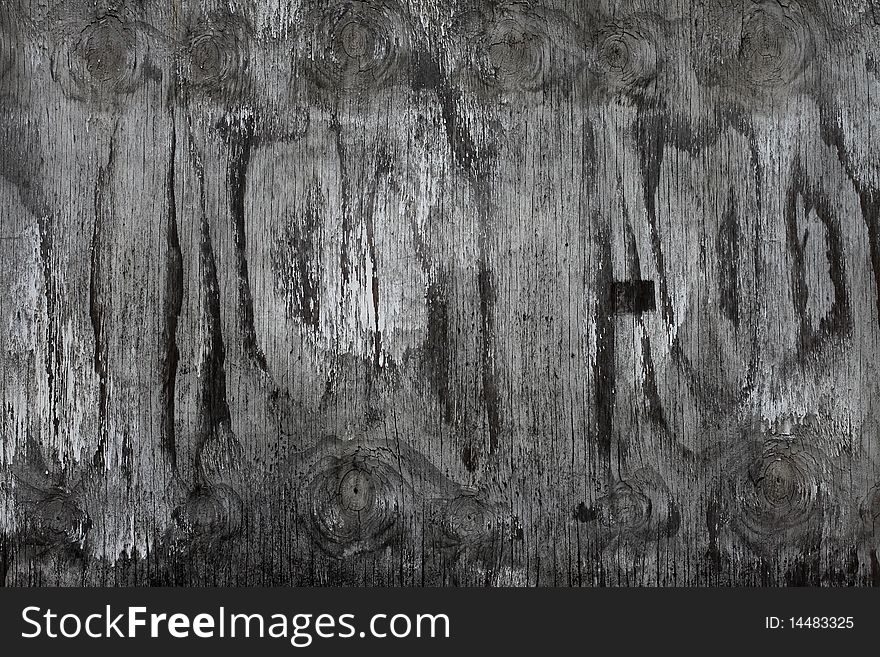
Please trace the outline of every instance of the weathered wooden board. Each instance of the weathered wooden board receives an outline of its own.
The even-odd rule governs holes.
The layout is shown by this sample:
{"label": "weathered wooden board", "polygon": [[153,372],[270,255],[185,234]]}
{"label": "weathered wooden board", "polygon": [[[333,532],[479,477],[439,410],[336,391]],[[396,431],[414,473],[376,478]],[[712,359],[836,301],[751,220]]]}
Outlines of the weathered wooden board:
{"label": "weathered wooden board", "polygon": [[332,585],[880,585],[880,26],[880,4],[872,0],[549,0],[538,2],[102,0],[2,0],[0,24],[0,581],[10,585]]}

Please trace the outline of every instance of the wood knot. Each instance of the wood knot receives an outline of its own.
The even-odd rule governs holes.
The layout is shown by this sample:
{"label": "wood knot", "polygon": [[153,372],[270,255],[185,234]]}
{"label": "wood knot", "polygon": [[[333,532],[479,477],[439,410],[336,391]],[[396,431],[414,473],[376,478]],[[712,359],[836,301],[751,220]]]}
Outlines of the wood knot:
{"label": "wood knot", "polygon": [[531,93],[547,91],[560,84],[570,84],[576,76],[576,67],[583,62],[582,40],[577,37],[574,25],[565,14],[522,3],[487,3],[477,8],[462,12],[453,19],[452,30],[462,36],[464,51],[456,55],[459,61],[455,74],[459,84],[479,93],[488,95],[490,99],[500,93]]}
{"label": "wood knot", "polygon": [[755,0],[735,9],[716,12],[713,25],[706,27],[715,31],[715,35],[693,51],[693,64],[698,81],[705,85],[731,88],[731,100],[740,103],[749,101],[748,91],[742,90],[743,85],[752,92],[759,90],[769,93],[810,82],[809,73],[819,48],[820,34],[813,16],[796,1],[781,3],[774,0]]}
{"label": "wood knot", "polygon": [[409,26],[399,5],[388,0],[339,2],[311,15],[308,21],[311,25],[304,55],[310,76],[319,87],[333,92],[353,92],[375,90],[395,83],[409,65],[411,38]]}
{"label": "wood knot", "polygon": [[190,493],[186,501],[172,512],[172,517],[180,529],[195,542],[214,543],[238,536],[242,532],[244,521],[244,505],[238,493],[230,486],[223,484],[214,484],[195,487]]}
{"label": "wood knot", "polygon": [[734,530],[745,542],[758,551],[771,550],[781,545],[794,545],[818,529],[822,518],[824,492],[820,477],[822,470],[818,457],[804,446],[799,438],[781,437],[768,439],[738,464],[726,469],[728,501],[732,504],[731,515]]}
{"label": "wood knot", "polygon": [[664,63],[664,55],[662,47],[665,40],[660,19],[652,14],[637,14],[606,24],[599,31],[596,38],[595,58],[603,91],[612,95],[626,95],[640,99],[653,94],[656,90],[656,84]]}
{"label": "wood knot", "polygon": [[435,525],[434,544],[453,558],[465,554],[470,559],[486,561],[496,561],[501,552],[503,532],[505,523],[498,511],[482,494],[471,491],[461,491],[457,496],[441,501]]}
{"label": "wood knot", "polygon": [[546,35],[534,24],[509,16],[500,19],[487,27],[476,42],[473,55],[473,64],[486,84],[506,90],[534,91],[540,89],[544,82],[544,62],[549,56]]}
{"label": "wood knot", "polygon": [[194,89],[209,97],[225,102],[232,102],[244,99],[250,86],[249,65],[249,41],[251,34],[250,25],[241,17],[223,12],[213,12],[204,17],[190,28],[186,40],[186,48],[181,59],[182,75]]}
{"label": "wood knot", "polygon": [[146,45],[137,25],[122,15],[112,12],[101,12],[88,19],[72,18],[62,20],[57,35],[57,41],[52,60],[52,75],[69,97],[79,100],[98,102],[109,102],[122,95],[131,93],[142,81],[142,71]]}
{"label": "wood knot", "polygon": [[812,31],[799,5],[793,2],[785,5],[775,1],[766,1],[749,4],[743,18],[738,57],[743,75],[753,84],[762,86],[788,84],[801,75],[813,56],[815,46]]}
{"label": "wood knot", "polygon": [[680,527],[680,513],[663,478],[652,469],[644,468],[634,472],[626,478],[615,482],[606,493],[591,506],[580,504],[575,511],[575,518],[590,526],[600,544],[607,548],[614,548],[622,542],[644,543],[674,536]]}
{"label": "wood knot", "polygon": [[327,458],[320,465],[319,470],[306,486],[309,509],[309,524],[315,540],[327,553],[338,558],[381,549],[388,545],[400,531],[400,518],[405,506],[405,486],[397,470],[381,458],[380,451],[360,447],[351,453]]}
{"label": "wood knot", "polygon": [[62,489],[58,489],[51,492],[36,504],[33,514],[26,520],[29,530],[29,542],[35,545],[50,547],[82,547],[92,526],[92,522],[87,514],[77,503],[70,493]]}

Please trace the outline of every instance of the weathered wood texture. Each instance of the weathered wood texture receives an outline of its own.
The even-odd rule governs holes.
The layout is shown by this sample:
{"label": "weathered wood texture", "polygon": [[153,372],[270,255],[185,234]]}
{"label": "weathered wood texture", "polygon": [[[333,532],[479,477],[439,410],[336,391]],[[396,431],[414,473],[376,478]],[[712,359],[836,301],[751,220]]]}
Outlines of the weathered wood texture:
{"label": "weathered wood texture", "polygon": [[717,585],[880,584],[880,372],[880,4],[873,0],[547,0],[546,4],[383,0],[324,2],[172,0],[2,0],[0,21],[0,582],[11,584]]}

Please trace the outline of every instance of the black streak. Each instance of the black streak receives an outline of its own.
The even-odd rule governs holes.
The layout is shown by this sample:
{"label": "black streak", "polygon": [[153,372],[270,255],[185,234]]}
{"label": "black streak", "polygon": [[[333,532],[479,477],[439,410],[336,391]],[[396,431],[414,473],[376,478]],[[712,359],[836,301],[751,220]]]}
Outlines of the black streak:
{"label": "black streak", "polygon": [[351,237],[351,229],[348,202],[350,190],[350,184],[347,167],[345,166],[346,158],[346,151],[343,143],[341,126],[335,114],[330,121],[329,128],[334,134],[337,154],[340,164],[341,212],[342,223],[340,253],[340,266],[342,278],[342,287],[343,291],[347,288],[350,278],[351,266],[349,260],[349,245]]}
{"label": "black streak", "polygon": [[802,357],[806,351],[810,328],[807,310],[807,301],[808,293],[806,281],[806,271],[804,259],[804,246],[800,241],[797,218],[797,204],[798,190],[793,184],[789,191],[785,211],[787,243],[792,255],[792,268],[791,272],[792,300],[799,322],[798,332],[799,338],[799,352]]}
{"label": "black streak", "polygon": [[478,280],[482,329],[482,391],[488,419],[490,453],[496,450],[502,426],[500,402],[500,396],[495,365],[495,332],[494,309],[496,299],[492,274],[485,262],[479,264]]}
{"label": "black streak", "polygon": [[[786,209],[787,243],[793,259],[792,277],[793,303],[799,318],[799,352],[803,356],[820,346],[827,336],[846,336],[853,326],[846,279],[840,222],[829,202],[824,196],[807,188],[800,171],[795,171],[793,182],[788,194]],[[803,244],[800,240],[797,218],[797,203],[799,196],[803,201],[805,215],[814,209],[825,227],[829,273],[834,290],[834,300],[829,311],[820,321],[819,327],[815,328],[810,323],[807,307],[808,299],[804,245],[809,236],[805,235]]]}
{"label": "black streak", "polygon": [[230,211],[232,216],[234,245],[238,278],[239,308],[243,346],[246,354],[263,373],[268,371],[266,359],[257,343],[254,321],[254,304],[249,282],[248,270],[244,203],[247,180],[247,174],[253,147],[255,126],[252,121],[242,127],[231,130],[228,135],[231,154],[228,169],[228,181],[230,196]]}
{"label": "black streak", "polygon": [[445,418],[448,422],[452,417],[452,406],[449,402],[448,378],[449,372],[448,327],[448,315],[449,311],[446,286],[447,282],[447,276],[440,276],[439,279],[429,284],[426,293],[427,319],[427,333],[425,341],[424,354],[425,364],[431,380],[445,414]]}
{"label": "black streak", "polygon": [[4,531],[0,536],[0,587],[4,587],[7,586],[6,580],[9,569],[11,558],[9,542],[9,537]]}
{"label": "black streak", "polygon": [[609,221],[596,215],[599,249],[598,260],[596,268],[596,283],[597,295],[595,315],[596,337],[596,358],[594,366],[595,390],[595,407],[597,419],[597,441],[601,465],[606,475],[610,480],[611,472],[611,446],[613,434],[613,419],[615,395],[615,330],[612,300],[610,295],[612,274],[611,235]]}
{"label": "black streak", "polygon": [[662,430],[665,435],[671,437],[672,433],[666,419],[657,386],[649,336],[643,325],[642,328],[642,356],[644,368],[644,380],[643,385],[648,404],[648,416],[652,423]]}
{"label": "black streak", "polygon": [[107,209],[107,196],[114,155],[114,145],[111,137],[107,165],[99,168],[94,195],[94,204],[95,220],[90,252],[89,313],[93,329],[95,346],[93,362],[94,370],[99,380],[99,443],[93,458],[93,465],[100,470],[105,466],[105,454],[108,428],[107,423],[108,400],[107,385],[107,346],[104,333],[104,299],[101,291],[102,231],[104,223],[109,219]]}
{"label": "black streak", "polygon": [[[321,309],[320,298],[320,282],[321,270],[319,254],[321,247],[318,230],[321,220],[321,211],[317,205],[317,201],[312,201],[304,214],[301,222],[294,223],[289,227],[287,237],[287,247],[289,251],[289,257],[295,270],[295,286],[293,290],[296,306],[296,315],[306,324],[314,328],[319,325]],[[313,262],[317,272],[312,271]],[[280,263],[279,268],[285,265]]]}
{"label": "black streak", "polygon": [[42,216],[39,220],[40,254],[45,288],[47,321],[46,332],[47,347],[45,364],[50,410],[52,421],[52,437],[57,436],[60,420],[57,409],[57,399],[55,385],[54,365],[58,367],[60,371],[62,357],[60,349],[60,343],[57,338],[56,297],[52,261],[52,228],[50,218]]}
{"label": "black streak", "polygon": [[751,123],[743,119],[738,126],[739,131],[746,136],[749,144],[749,149],[750,157],[754,171],[754,177],[756,193],[756,202],[759,213],[763,206],[763,186],[764,174],[763,165],[760,160],[760,155],[758,147],[757,135],[754,128]]}
{"label": "black streak", "polygon": [[[716,115],[720,127],[731,127],[748,139],[750,160],[753,168],[757,210],[760,214],[762,204],[763,168],[761,164],[758,149],[757,137],[752,125],[738,108],[727,108]],[[716,406],[724,406],[727,402],[721,403],[727,393],[714,386],[707,386],[701,379],[690,360],[682,348],[677,336],[672,345],[671,355],[687,376],[689,383],[704,402]],[[753,346],[745,385],[739,388],[734,401],[742,403],[754,388],[758,369],[758,325],[752,321],[750,339]],[[752,250],[754,283],[753,300],[756,305],[763,274],[760,252],[760,246],[762,242],[760,225],[756,221],[752,238]],[[735,268],[738,274],[738,266],[734,257],[739,257],[733,249],[726,249],[731,243],[719,247],[719,258],[722,263],[722,275]],[[722,222],[719,239],[724,239],[725,234],[733,231],[734,207],[729,203]],[[722,281],[722,311],[724,312],[725,295],[734,292],[728,281]],[[737,292],[735,298],[737,311],[741,310],[742,292],[737,286]],[[741,236],[741,228],[736,221],[737,245]],[[676,143],[676,147],[689,149],[686,143]],[[735,299],[728,296],[727,310],[733,310],[729,304]],[[734,323],[737,328],[740,322],[738,313]],[[687,152],[696,152],[694,145]],[[729,258],[721,255],[722,250]],[[730,201],[734,197],[731,190]]]}
{"label": "black streak", "polygon": [[381,345],[379,287],[379,264],[375,243],[375,205],[381,176],[391,173],[391,158],[385,150],[381,150],[379,154],[376,169],[376,175],[370,188],[369,192],[363,202],[362,214],[365,218],[367,243],[372,272],[371,279],[371,291],[374,314],[374,367],[378,370],[381,366]]}
{"label": "black streak", "polygon": [[832,109],[824,103],[820,105],[821,135],[825,143],[836,148],[838,159],[846,172],[859,198],[861,210],[868,234],[871,263],[874,275],[876,300],[878,318],[880,322],[880,193],[875,189],[862,183],[855,174],[846,147],[842,127],[832,114]]}
{"label": "black streak", "polygon": [[[203,215],[201,225],[202,239],[200,247],[200,263],[203,274],[203,284],[206,294],[205,320],[208,345],[202,365],[200,401],[202,420],[205,426],[195,452],[197,474],[201,460],[201,454],[208,440],[221,424],[231,422],[230,410],[226,399],[225,348],[222,331],[219,286],[214,253],[207,218]],[[195,480],[196,486],[201,482]]]}
{"label": "black streak", "polygon": [[656,197],[664,155],[666,134],[669,126],[664,113],[640,114],[635,130],[639,153],[640,168],[642,180],[644,202],[650,226],[652,251],[657,265],[661,313],[664,320],[671,327],[674,323],[673,310],[669,296],[665,265],[656,211]]}
{"label": "black streak", "polygon": [[[496,348],[495,327],[495,310],[496,296],[494,279],[488,260],[488,238],[491,230],[490,187],[488,178],[491,153],[481,153],[456,109],[457,96],[445,81],[437,84],[435,91],[440,102],[447,140],[457,166],[468,176],[477,205],[479,221],[478,250],[478,288],[480,303],[481,331],[482,397],[487,413],[490,453],[497,449],[503,421],[500,394],[495,359]],[[426,76],[426,79],[438,80],[440,76]]]}
{"label": "black streak", "polygon": [[201,366],[198,402],[201,427],[193,458],[193,483],[196,488],[205,484],[201,467],[202,453],[209,440],[214,436],[221,425],[231,425],[231,415],[226,396],[225,345],[223,340],[219,284],[208,219],[206,213],[204,168],[192,144],[190,152],[199,180],[201,211],[201,239],[199,251],[200,268],[205,296],[204,318],[206,327],[207,346]]}
{"label": "black streak", "polygon": [[177,455],[175,431],[175,393],[179,354],[176,337],[179,316],[182,308],[183,288],[183,269],[176,214],[175,186],[176,130],[172,119],[172,132],[170,146],[170,160],[166,183],[166,203],[168,220],[166,241],[167,255],[166,261],[163,341],[165,353],[162,365],[163,386],[162,391],[162,403],[163,411],[161,444],[168,457],[172,468],[177,467]]}
{"label": "black streak", "polygon": [[[648,403],[648,417],[654,425],[658,427],[666,436],[671,436],[671,431],[666,420],[660,397],[658,392],[649,336],[643,321],[639,318],[639,325],[642,335],[641,339],[642,357],[644,371],[643,390]],[[627,221],[626,227],[627,235],[627,249],[629,272],[636,279],[641,279],[641,266],[634,234],[631,227]]]}
{"label": "black streak", "polygon": [[863,187],[853,180],[859,197],[862,214],[867,228],[869,242],[872,267],[874,274],[878,314],[880,318],[880,193],[877,189]]}
{"label": "black streak", "polygon": [[717,248],[720,267],[720,308],[722,312],[737,330],[739,326],[739,311],[740,307],[739,284],[740,233],[737,202],[731,189],[725,211],[722,217],[717,238]]}

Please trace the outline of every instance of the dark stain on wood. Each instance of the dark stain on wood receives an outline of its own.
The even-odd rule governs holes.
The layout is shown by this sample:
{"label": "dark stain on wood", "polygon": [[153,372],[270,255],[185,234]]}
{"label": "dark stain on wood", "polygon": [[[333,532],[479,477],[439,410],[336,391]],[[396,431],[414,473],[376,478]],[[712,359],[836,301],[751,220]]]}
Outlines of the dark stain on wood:
{"label": "dark stain on wood", "polygon": [[615,313],[622,313],[637,314],[656,310],[655,288],[654,281],[638,280],[612,282],[611,295]]}

